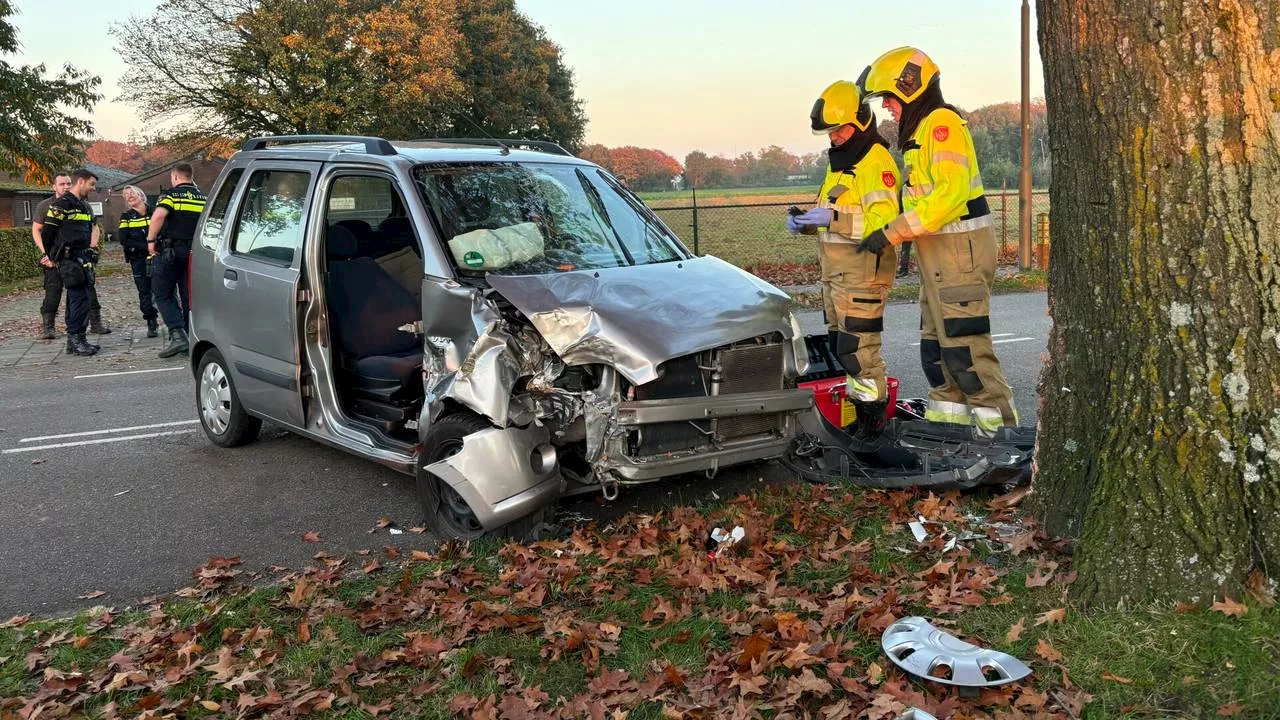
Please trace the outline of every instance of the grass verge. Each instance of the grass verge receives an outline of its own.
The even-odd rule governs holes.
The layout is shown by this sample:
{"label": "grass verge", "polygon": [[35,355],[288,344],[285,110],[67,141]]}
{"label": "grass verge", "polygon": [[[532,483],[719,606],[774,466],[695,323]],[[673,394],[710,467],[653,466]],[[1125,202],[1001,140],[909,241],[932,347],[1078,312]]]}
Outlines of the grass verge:
{"label": "grass verge", "polygon": [[[1279,704],[1280,610],[1252,605],[1238,618],[1200,608],[1082,609],[1065,600],[1074,575],[1062,547],[983,499],[798,486],[768,490],[712,507],[674,509],[576,530],[570,537],[523,546],[445,544],[436,554],[386,560],[386,568],[365,573],[336,558],[267,589],[235,587],[236,559],[215,559],[198,571],[199,584],[180,593],[189,597],[122,612],[100,609],[63,620],[10,619],[0,631],[0,718],[61,716],[298,714],[326,717],[508,718],[603,717],[617,711],[629,718],[798,716],[893,718],[912,705],[944,717],[1152,718],[1221,716],[1268,717]],[[903,674],[880,653],[879,635],[895,618],[922,614],[959,637],[1012,653],[1035,669],[1029,679],[972,695]],[[712,560],[703,542],[712,526],[747,528],[747,540]],[[923,514],[934,537],[918,545],[902,523]],[[976,529],[986,538],[945,550],[946,536]]]}

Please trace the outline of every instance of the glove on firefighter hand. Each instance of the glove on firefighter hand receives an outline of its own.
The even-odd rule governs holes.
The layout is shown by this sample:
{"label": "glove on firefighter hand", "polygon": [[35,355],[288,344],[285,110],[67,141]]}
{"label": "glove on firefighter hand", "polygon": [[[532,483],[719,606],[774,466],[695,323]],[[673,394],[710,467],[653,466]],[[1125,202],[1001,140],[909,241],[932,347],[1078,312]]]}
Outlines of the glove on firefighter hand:
{"label": "glove on firefighter hand", "polygon": [[789,219],[789,221],[794,220],[795,224],[801,228],[808,227],[816,227],[829,226],[832,222],[834,218],[834,213],[832,209],[828,208],[815,208]]}
{"label": "glove on firefighter hand", "polygon": [[799,223],[797,215],[789,215],[786,219],[786,227],[789,234],[794,236],[795,235],[802,231],[804,226]]}
{"label": "glove on firefighter hand", "polygon": [[872,233],[857,246],[856,251],[860,253],[869,251],[879,256],[890,243],[883,229],[878,229]]}

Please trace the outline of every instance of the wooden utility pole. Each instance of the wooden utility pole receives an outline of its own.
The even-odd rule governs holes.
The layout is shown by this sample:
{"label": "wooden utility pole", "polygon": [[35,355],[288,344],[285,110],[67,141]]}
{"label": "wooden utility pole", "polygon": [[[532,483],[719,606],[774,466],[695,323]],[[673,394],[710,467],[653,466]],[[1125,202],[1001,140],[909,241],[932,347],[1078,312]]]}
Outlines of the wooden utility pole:
{"label": "wooden utility pole", "polygon": [[1020,198],[1019,265],[1023,270],[1032,266],[1032,216],[1033,212],[1032,197],[1031,147],[1030,95],[1030,15],[1029,0],[1022,0],[1021,17],[1021,158]]}

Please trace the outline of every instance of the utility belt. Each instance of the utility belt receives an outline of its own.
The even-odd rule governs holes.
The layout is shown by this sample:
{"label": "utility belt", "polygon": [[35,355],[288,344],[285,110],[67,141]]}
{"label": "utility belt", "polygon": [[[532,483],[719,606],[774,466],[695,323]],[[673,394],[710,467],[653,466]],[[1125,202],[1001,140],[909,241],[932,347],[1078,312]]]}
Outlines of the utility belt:
{"label": "utility belt", "polygon": [[62,281],[63,286],[70,289],[75,289],[95,283],[96,277],[94,266],[97,260],[97,252],[89,248],[61,248],[57,254],[59,258],[56,262],[56,270]]}
{"label": "utility belt", "polygon": [[157,252],[158,257],[167,262],[173,262],[176,258],[176,250],[180,248],[189,252],[192,244],[191,238],[186,240],[162,237],[156,240]]}

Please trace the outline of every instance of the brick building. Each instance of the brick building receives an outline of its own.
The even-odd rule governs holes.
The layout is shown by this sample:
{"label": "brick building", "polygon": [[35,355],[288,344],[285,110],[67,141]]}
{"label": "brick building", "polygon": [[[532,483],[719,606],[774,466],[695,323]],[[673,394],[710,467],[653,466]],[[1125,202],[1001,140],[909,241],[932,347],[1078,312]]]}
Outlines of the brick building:
{"label": "brick building", "polygon": [[30,226],[35,206],[42,200],[50,195],[51,191],[48,186],[26,183],[21,179],[0,173],[0,228],[19,227]]}

